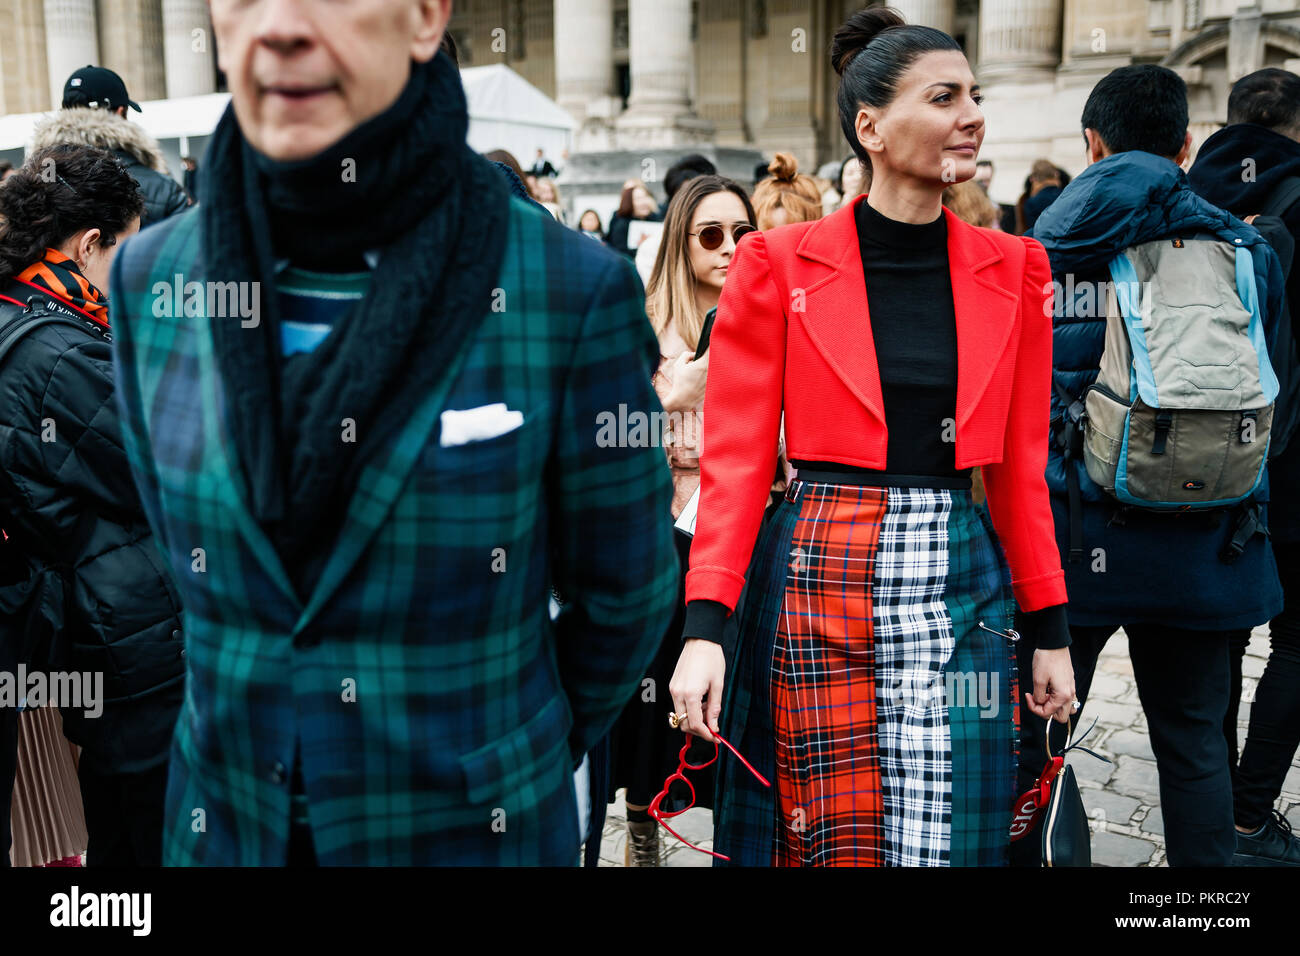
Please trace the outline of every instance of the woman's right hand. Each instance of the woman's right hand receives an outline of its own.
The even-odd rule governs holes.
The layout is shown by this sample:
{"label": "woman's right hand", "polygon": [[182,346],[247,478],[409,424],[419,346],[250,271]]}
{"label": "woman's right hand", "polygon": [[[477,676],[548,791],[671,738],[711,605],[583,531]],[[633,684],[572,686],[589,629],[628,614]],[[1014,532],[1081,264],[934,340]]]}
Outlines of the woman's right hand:
{"label": "woman's right hand", "polygon": [[704,400],[708,367],[709,353],[707,349],[702,357],[696,361],[690,351],[680,353],[672,364],[670,373],[672,388],[664,403],[666,411],[692,411],[700,407]]}
{"label": "woman's right hand", "polygon": [[725,660],[721,645],[704,639],[692,638],[686,640],[669,687],[675,714],[687,713],[687,718],[678,728],[710,741],[714,740],[713,733],[719,730],[717,721],[720,714],[725,672]]}

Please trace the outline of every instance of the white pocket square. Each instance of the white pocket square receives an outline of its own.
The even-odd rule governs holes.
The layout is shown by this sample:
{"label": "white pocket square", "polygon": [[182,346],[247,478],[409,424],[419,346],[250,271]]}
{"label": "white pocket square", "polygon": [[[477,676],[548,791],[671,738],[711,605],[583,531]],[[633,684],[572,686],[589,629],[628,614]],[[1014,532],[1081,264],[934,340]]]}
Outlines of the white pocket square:
{"label": "white pocket square", "polygon": [[493,438],[509,432],[521,426],[524,420],[522,412],[508,409],[505,403],[495,403],[463,410],[446,410],[441,413],[440,443],[441,447],[450,447]]}

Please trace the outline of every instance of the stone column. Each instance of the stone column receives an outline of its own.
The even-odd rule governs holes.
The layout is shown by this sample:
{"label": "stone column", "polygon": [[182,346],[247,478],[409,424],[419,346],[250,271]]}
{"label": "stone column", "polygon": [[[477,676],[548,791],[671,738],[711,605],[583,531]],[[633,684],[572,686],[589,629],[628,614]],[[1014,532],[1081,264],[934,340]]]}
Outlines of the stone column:
{"label": "stone column", "polygon": [[166,86],[168,98],[184,97],[215,92],[214,44],[207,6],[204,0],[162,0]]}
{"label": "stone column", "polygon": [[88,65],[99,65],[100,58],[95,4],[94,0],[44,0],[45,35],[49,81],[52,108],[61,106],[64,83],[75,70]]}
{"label": "stone column", "polygon": [[710,141],[713,132],[711,124],[695,115],[690,102],[690,78],[695,66],[694,48],[691,38],[691,0],[629,0],[629,47],[631,86],[628,108],[617,123],[620,145],[629,148],[652,146],[671,146]]}
{"label": "stone column", "polygon": [[[113,70],[121,76],[132,99],[138,102],[160,99],[166,97],[161,6],[158,0],[115,0],[111,7],[112,16],[105,15],[100,24],[99,39],[101,58],[98,64]],[[107,12],[110,8],[101,2],[101,10]]]}
{"label": "stone column", "polygon": [[698,45],[701,52],[699,64],[699,83],[696,102],[700,115],[714,124],[718,143],[742,146],[749,142],[744,119],[746,77],[744,13],[742,0],[710,0],[700,7]]}
{"label": "stone column", "polygon": [[0,115],[43,111],[59,105],[50,103],[47,57],[42,0],[17,0],[8,4],[0,4]]}
{"label": "stone column", "polygon": [[[1057,138],[1068,131],[1073,150],[1059,155],[1075,157],[1065,167],[1077,175],[1081,167],[1082,143],[1077,118],[1087,91],[1097,79],[1092,75],[1060,92],[1056,88],[1061,46],[1064,0],[981,0],[979,24],[979,55],[974,67],[986,98],[983,107],[987,133],[980,155],[995,162],[996,168],[991,194],[997,202],[1014,202],[1033,159],[1055,157]],[[1070,0],[1084,10],[1092,10],[1094,0]]]}
{"label": "stone column", "polygon": [[575,146],[578,150],[608,148],[614,120],[622,108],[614,89],[613,34],[613,0],[554,0],[554,35],[556,100],[580,125],[575,134]]}
{"label": "stone column", "polygon": [[1261,67],[1264,50],[1261,28],[1263,23],[1262,10],[1258,3],[1251,3],[1247,5],[1239,6],[1229,22],[1228,71],[1227,82],[1231,84]]}
{"label": "stone column", "polygon": [[767,116],[756,136],[757,144],[768,159],[776,150],[792,153],[799,162],[800,171],[811,174],[816,170],[817,128],[814,116],[818,63],[829,59],[814,38],[818,36],[816,12],[805,0],[767,0],[767,17],[766,62],[757,66],[767,72]]}
{"label": "stone column", "polygon": [[1027,82],[1051,79],[1060,60],[1060,49],[1062,14],[1062,0],[983,0],[980,12],[980,44],[979,73],[982,78],[999,77]]}
{"label": "stone column", "polygon": [[908,24],[920,25],[933,27],[951,35],[954,27],[956,1],[952,0],[894,0],[890,4],[903,15]]}

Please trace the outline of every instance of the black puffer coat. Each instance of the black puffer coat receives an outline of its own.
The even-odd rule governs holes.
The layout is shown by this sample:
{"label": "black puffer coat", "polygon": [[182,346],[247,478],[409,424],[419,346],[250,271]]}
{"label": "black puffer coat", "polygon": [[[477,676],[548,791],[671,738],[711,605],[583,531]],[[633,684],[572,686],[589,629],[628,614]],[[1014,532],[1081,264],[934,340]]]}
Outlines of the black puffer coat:
{"label": "black puffer coat", "polygon": [[145,206],[141,227],[151,225],[185,210],[192,202],[183,187],[168,175],[147,167],[132,154],[120,149],[116,154],[126,167],[128,172],[136,182],[145,201]]}
{"label": "black puffer coat", "polygon": [[[9,536],[0,607],[21,606],[24,590],[39,580],[44,594],[63,594],[56,614],[63,620],[54,638],[58,670],[102,673],[102,714],[88,718],[82,709],[63,708],[64,733],[84,748],[81,759],[103,773],[137,772],[165,761],[184,690],[185,665],[180,603],[143,513],[123,449],[113,391],[110,334],[63,302],[20,282],[4,282],[0,294],[41,311],[53,311],[80,321],[81,328],[59,323],[36,328],[20,339],[0,365],[0,525]],[[0,341],[23,313],[22,306],[0,298]],[[12,618],[0,633],[16,641]]]}

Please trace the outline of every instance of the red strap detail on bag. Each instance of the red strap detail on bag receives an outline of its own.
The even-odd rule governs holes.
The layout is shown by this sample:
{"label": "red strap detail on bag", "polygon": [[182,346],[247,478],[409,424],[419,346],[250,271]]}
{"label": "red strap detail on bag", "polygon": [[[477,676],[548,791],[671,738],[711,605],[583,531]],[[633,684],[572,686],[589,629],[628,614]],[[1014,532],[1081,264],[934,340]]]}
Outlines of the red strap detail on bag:
{"label": "red strap detail on bag", "polygon": [[1055,756],[1050,759],[1033,788],[1025,793],[1016,801],[1013,818],[1010,828],[1010,841],[1015,842],[1032,832],[1042,809],[1050,802],[1052,784],[1064,766],[1064,756]]}

